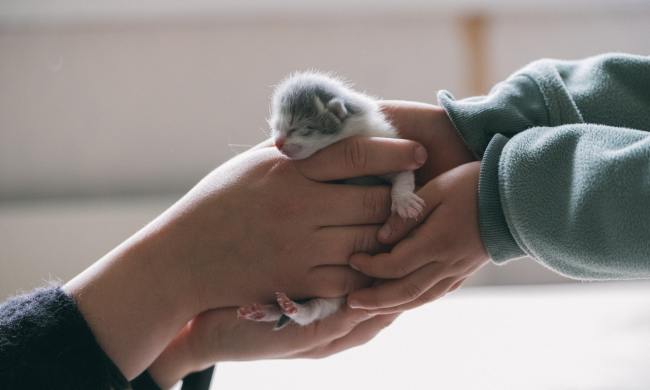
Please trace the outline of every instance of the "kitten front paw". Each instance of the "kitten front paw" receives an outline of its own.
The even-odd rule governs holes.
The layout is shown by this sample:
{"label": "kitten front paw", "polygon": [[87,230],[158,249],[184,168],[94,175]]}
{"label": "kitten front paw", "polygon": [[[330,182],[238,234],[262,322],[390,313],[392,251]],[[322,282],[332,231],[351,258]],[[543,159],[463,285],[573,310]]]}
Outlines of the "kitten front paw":
{"label": "kitten front paw", "polygon": [[410,192],[397,195],[393,195],[391,208],[392,212],[396,213],[402,218],[407,219],[409,218],[418,219],[424,209],[425,203],[421,198],[414,193]]}

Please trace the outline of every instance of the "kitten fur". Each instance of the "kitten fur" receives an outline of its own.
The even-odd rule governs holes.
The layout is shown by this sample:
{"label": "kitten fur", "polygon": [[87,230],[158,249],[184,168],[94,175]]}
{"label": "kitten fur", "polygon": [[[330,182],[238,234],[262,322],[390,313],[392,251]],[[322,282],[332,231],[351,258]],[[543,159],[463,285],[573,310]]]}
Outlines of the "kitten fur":
{"label": "kitten fur", "polygon": [[[314,72],[301,72],[292,74],[276,87],[272,99],[269,123],[272,137],[278,150],[291,159],[297,160],[308,158],[319,150],[348,137],[357,136],[399,138],[399,134],[385,117],[375,99],[353,89],[343,81],[331,75]],[[283,327],[291,320],[301,325],[305,325],[328,316],[337,311],[344,302],[344,298],[328,299],[317,298],[299,303],[292,300],[282,293],[276,293],[277,305],[263,305],[255,304],[239,308],[238,317],[258,321],[277,321],[276,329]],[[418,218],[424,207],[424,201],[414,193],[415,187],[413,171],[406,171],[382,176],[384,180],[392,183],[391,195],[392,201],[391,210],[403,218]]]}

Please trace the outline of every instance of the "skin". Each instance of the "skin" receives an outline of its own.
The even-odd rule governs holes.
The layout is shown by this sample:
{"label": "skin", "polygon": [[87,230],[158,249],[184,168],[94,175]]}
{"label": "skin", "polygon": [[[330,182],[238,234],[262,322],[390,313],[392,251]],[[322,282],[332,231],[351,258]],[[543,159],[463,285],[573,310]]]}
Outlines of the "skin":
{"label": "skin", "polygon": [[[389,189],[385,187],[364,187],[323,183],[329,180],[415,169],[422,165],[416,159],[423,152],[417,143],[405,140],[352,138],[345,140],[317,153],[308,160],[295,162],[284,157],[267,141],[218,167],[168,210],[63,287],[74,299],[101,347],[127,378],[132,379],[149,366],[172,340],[181,335],[189,321],[208,310],[271,300],[275,291],[285,291],[293,297],[339,297],[367,284],[369,279],[348,266],[349,257],[356,252],[376,253],[383,248],[376,238],[379,225],[388,218],[390,211]],[[350,331],[357,326],[339,325]]]}
{"label": "skin", "polygon": [[[274,358],[304,358],[323,357],[366,342],[382,329],[393,321],[400,311],[422,303],[417,301],[398,308],[386,310],[391,314],[377,316],[364,321],[362,319],[378,313],[374,311],[359,311],[346,308],[330,317],[305,327],[291,326],[279,332],[271,331],[272,324],[235,320],[234,309],[213,310],[200,315],[184,328],[148,370],[162,387],[170,386],[189,373],[200,370],[220,361],[244,360]],[[415,151],[421,155],[415,160],[425,163],[416,172],[417,181],[428,185],[420,191],[429,195],[430,188],[440,189],[434,185],[452,185],[460,173],[470,173],[470,169],[450,173],[435,182],[430,180],[449,170],[474,160],[441,107],[421,103],[397,101],[387,101],[382,104],[384,111],[399,129],[401,136],[416,140],[427,149]],[[301,169],[312,170],[321,167],[319,180],[330,180],[337,177],[339,169],[329,161],[327,150],[334,148],[346,148],[341,154],[347,156],[348,165],[362,166],[369,163],[382,164],[379,169],[387,170],[392,156],[383,156],[380,144],[351,144],[342,143],[333,146],[309,159],[300,162]],[[384,243],[395,244],[414,226],[403,224],[401,218],[392,215],[385,226],[391,226],[395,232]],[[427,297],[457,288],[465,278],[460,276],[450,288],[450,280],[442,280],[433,287]],[[367,289],[365,294],[372,298],[375,294],[375,289]],[[426,198],[428,205],[437,205],[437,199]],[[475,191],[463,191],[464,195],[475,196]],[[440,219],[444,221],[447,228],[448,217],[443,215]],[[429,241],[428,233],[422,236],[422,241]],[[471,273],[471,268],[464,269],[460,274]],[[430,248],[423,248],[422,255],[430,252]],[[465,218],[471,222],[475,217],[471,215]],[[465,212],[471,213],[472,208],[465,208]],[[471,188],[471,180],[464,184]],[[453,199],[451,192],[447,198]],[[430,213],[431,207],[424,212]]]}
{"label": "skin", "polygon": [[[388,280],[373,288],[359,290],[351,294],[348,300],[350,307],[363,308],[380,313],[392,313],[411,309],[439,298],[449,291],[456,288],[469,276],[490,260],[481,240],[478,224],[478,203],[477,194],[480,162],[471,162],[452,169],[427,183],[418,193],[426,202],[425,215],[428,215],[421,225],[413,221],[398,224],[390,237],[391,240],[400,240],[390,252],[375,255],[359,254],[352,257],[351,264],[365,274],[371,276]],[[410,231],[410,235],[401,240]]]}
{"label": "skin", "polygon": [[363,308],[378,313],[394,313],[413,308],[436,299],[459,287],[465,279],[490,260],[480,238],[478,219],[478,181],[480,166],[466,147],[445,112],[440,107],[412,102],[384,102],[385,110],[403,137],[416,140],[426,148],[429,156],[428,160],[416,173],[417,183],[424,186],[416,193],[426,202],[423,221],[405,220],[392,215],[379,232],[378,241],[393,246],[390,252],[377,254],[357,254],[351,258],[350,265],[369,276],[386,280],[372,287],[355,291],[348,296],[348,306],[356,308]]}
{"label": "skin", "polygon": [[382,315],[374,315],[366,311],[344,308],[328,318],[304,327],[292,324],[281,331],[272,331],[272,324],[237,320],[235,308],[206,311],[198,316],[184,328],[152,365],[148,370],[154,380],[163,388],[169,388],[191,372],[202,370],[218,362],[257,360],[265,359],[322,358],[366,343],[394,321],[398,314]]}

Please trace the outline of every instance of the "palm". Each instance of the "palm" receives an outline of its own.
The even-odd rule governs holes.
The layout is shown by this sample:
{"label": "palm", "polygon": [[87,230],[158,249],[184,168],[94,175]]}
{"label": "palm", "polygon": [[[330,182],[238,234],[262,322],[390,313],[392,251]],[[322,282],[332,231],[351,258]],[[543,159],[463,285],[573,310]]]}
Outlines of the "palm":
{"label": "palm", "polygon": [[419,186],[425,185],[428,181],[449,170],[465,163],[475,160],[458,135],[451,122],[442,108],[433,105],[408,101],[381,101],[382,109],[398,130],[402,138],[410,139],[419,142],[428,150],[428,160],[416,173],[416,181]]}

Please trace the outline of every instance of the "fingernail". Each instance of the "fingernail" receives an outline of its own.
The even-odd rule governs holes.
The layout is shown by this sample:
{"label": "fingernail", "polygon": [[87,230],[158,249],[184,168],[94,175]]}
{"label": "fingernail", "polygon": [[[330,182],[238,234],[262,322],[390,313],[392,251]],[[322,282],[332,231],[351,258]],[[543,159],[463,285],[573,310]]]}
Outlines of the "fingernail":
{"label": "fingernail", "polygon": [[427,153],[424,147],[420,146],[417,146],[415,150],[415,155],[414,153],[415,161],[420,165],[422,165],[427,159]]}
{"label": "fingernail", "polygon": [[355,270],[361,272],[361,270],[353,263],[349,263],[349,266]]}
{"label": "fingernail", "polygon": [[390,225],[386,224],[380,229],[378,233],[380,241],[381,240],[388,240],[392,232],[392,229]]}

